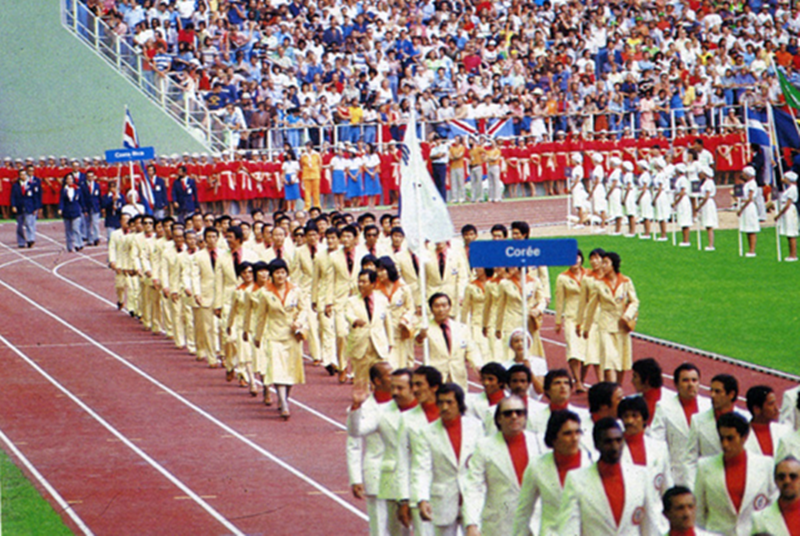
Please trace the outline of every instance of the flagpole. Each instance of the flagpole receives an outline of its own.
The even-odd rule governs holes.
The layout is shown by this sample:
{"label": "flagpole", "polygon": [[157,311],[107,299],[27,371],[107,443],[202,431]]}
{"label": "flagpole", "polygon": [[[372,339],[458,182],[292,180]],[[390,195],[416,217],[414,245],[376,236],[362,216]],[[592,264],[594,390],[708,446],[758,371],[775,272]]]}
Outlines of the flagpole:
{"label": "flagpole", "polygon": [[[781,177],[784,175],[783,160],[780,150],[780,146],[778,142],[772,106],[767,101],[768,120],[768,124],[772,138],[774,148],[773,153],[773,158],[777,149],[777,159]],[[775,227],[777,258],[778,262],[782,261],[781,243],[780,239],[778,218],[776,217],[774,222]],[[777,189],[777,180],[774,174],[774,166],[772,166],[772,186]],[[776,214],[780,213],[780,196],[776,196]]]}
{"label": "flagpole", "polygon": [[522,291],[522,322],[523,344],[523,362],[528,360],[528,339],[527,322],[528,318],[527,303],[527,266],[522,266],[521,271],[522,279],[522,283],[521,287]]}
{"label": "flagpole", "polygon": [[[422,324],[426,330],[429,323],[427,311],[427,301],[426,296],[427,292],[426,285],[426,277],[427,249],[422,230],[421,211],[417,209],[417,220],[419,252],[419,258],[421,265],[419,276],[420,286],[422,320]],[[429,341],[427,337],[423,340],[423,364],[427,366],[429,363]],[[417,207],[421,207],[421,194],[419,184],[415,183],[415,198]],[[412,127],[416,128],[415,123]]]}

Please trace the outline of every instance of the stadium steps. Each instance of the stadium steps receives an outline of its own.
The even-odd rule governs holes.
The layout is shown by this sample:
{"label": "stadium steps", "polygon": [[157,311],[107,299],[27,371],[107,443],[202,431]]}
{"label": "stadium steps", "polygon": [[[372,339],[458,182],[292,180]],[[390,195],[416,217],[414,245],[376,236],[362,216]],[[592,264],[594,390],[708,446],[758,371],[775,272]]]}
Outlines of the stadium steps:
{"label": "stadium steps", "polygon": [[42,0],[35,2],[5,2],[0,20],[0,49],[4,51],[0,58],[0,156],[19,158],[47,155],[78,157],[102,156],[105,150],[121,147],[124,109],[128,104],[137,128],[141,145],[154,145],[158,154],[207,151],[205,147],[125,79],[110,72],[107,62],[64,29],[61,23],[60,6],[68,0]]}

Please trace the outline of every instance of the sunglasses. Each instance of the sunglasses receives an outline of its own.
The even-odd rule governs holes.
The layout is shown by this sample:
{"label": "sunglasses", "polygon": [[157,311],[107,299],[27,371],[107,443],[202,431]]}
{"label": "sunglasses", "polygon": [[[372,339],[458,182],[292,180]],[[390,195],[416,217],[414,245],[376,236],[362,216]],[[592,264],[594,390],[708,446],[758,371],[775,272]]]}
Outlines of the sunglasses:
{"label": "sunglasses", "polygon": [[501,413],[502,416],[506,417],[510,417],[513,415],[520,416],[526,416],[527,414],[527,410],[525,409],[510,409],[506,410],[503,410]]}

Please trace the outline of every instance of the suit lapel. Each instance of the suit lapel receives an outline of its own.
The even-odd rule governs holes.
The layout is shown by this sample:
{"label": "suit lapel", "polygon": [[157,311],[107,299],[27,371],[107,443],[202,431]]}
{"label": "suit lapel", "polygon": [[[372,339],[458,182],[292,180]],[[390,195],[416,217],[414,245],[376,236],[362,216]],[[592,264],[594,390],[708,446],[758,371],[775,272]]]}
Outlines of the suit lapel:
{"label": "suit lapel", "polygon": [[613,521],[614,517],[598,470],[597,464],[593,464],[586,473],[587,479],[586,484],[589,489],[595,490],[594,493],[587,493],[588,501],[594,506],[597,511],[601,513],[602,518],[610,525],[614,525]]}
{"label": "suit lapel", "polygon": [[498,467],[505,475],[509,482],[518,488],[519,484],[508,447],[501,433],[498,432],[495,436],[494,443],[496,454],[495,461]]}

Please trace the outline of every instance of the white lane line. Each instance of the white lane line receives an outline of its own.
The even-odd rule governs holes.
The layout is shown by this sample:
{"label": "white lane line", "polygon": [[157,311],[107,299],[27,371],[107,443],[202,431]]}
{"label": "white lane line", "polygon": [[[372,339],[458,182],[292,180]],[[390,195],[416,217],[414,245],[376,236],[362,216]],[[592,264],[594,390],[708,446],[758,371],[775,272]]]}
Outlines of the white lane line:
{"label": "white lane line", "polygon": [[[243,435],[201,408],[158,380],[132,364],[121,356],[40,304],[14,288],[4,281],[0,279],[0,285],[63,325],[137,374],[217,426],[249,446],[262,455],[305,482],[346,509],[367,522],[369,518],[362,512],[318,482]],[[80,289],[80,285],[75,284]]]}
{"label": "white lane line", "polygon": [[24,455],[12,441],[0,430],[0,439],[12,453],[51,496],[58,505],[62,511],[68,515],[84,535],[89,536],[93,536],[94,534],[74,510],[48,481]]}
{"label": "white lane line", "polygon": [[[101,266],[107,267],[107,264],[100,262],[93,258],[94,256],[107,255],[107,252],[102,250],[96,253],[88,254],[81,252],[76,252],[77,258],[84,258]],[[52,238],[47,235],[42,233],[41,236],[55,244],[61,248],[63,248],[62,251],[66,251],[66,245]],[[105,248],[102,246],[98,246],[102,249]]]}
{"label": "white lane line", "polygon": [[[226,528],[234,534],[244,536],[244,533],[218,512],[196,493],[174,475],[167,470],[131,441],[75,395],[4,337],[0,334],[0,341],[4,344],[55,387],[65,395],[125,445],[178,488]],[[4,282],[0,281],[4,286]]]}

